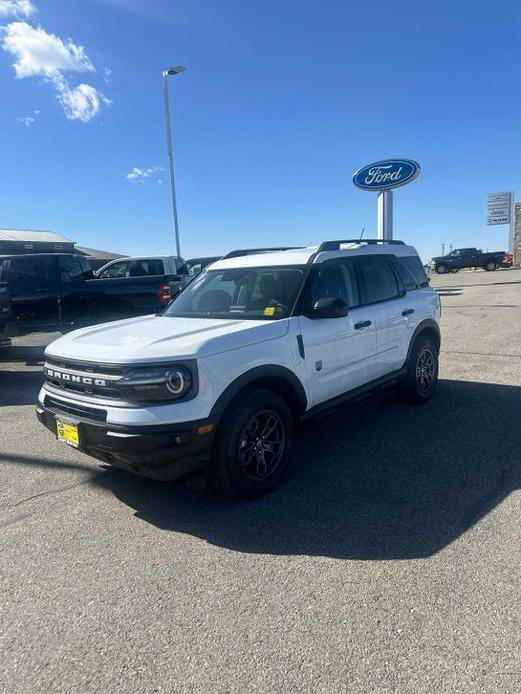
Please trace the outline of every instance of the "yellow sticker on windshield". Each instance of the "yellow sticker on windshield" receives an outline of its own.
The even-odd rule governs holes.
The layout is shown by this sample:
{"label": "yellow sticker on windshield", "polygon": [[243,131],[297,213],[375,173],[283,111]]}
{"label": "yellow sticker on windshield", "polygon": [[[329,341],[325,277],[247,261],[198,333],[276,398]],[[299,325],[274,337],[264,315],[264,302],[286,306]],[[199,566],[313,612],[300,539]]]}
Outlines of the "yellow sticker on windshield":
{"label": "yellow sticker on windshield", "polygon": [[264,315],[269,316],[273,316],[275,313],[276,307],[265,307],[264,310]]}

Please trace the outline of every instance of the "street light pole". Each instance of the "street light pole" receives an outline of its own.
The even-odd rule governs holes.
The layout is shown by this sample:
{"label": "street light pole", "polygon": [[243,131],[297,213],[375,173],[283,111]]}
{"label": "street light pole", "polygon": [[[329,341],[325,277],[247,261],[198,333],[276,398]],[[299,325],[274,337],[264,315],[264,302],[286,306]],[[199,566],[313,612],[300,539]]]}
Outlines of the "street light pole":
{"label": "street light pole", "polygon": [[170,111],[168,80],[169,75],[176,75],[186,70],[183,66],[178,66],[162,72],[163,84],[164,103],[166,127],[167,147],[169,162],[169,169],[171,185],[172,205],[173,210],[176,251],[178,257],[181,256],[176,194],[174,168]]}

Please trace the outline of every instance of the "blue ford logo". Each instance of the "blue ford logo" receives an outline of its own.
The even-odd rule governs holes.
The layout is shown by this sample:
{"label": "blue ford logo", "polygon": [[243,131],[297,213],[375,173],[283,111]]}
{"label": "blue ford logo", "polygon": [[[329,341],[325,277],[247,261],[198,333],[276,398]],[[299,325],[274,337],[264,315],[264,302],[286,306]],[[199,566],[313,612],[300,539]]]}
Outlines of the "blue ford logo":
{"label": "blue ford logo", "polygon": [[362,189],[376,191],[392,189],[406,184],[415,179],[419,174],[421,169],[418,163],[412,160],[406,159],[392,159],[372,163],[357,170],[353,176],[353,181],[356,186]]}

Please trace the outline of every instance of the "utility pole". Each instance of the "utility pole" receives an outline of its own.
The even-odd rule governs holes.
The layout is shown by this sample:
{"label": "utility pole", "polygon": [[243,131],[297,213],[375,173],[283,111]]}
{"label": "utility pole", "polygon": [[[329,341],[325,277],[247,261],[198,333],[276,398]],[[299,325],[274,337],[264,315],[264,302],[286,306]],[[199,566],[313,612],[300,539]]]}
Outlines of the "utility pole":
{"label": "utility pole", "polygon": [[171,125],[169,95],[168,88],[168,76],[175,75],[185,71],[186,68],[182,66],[177,66],[162,72],[163,80],[163,89],[166,129],[167,145],[167,149],[169,161],[169,168],[171,187],[172,203],[176,249],[177,257],[181,256],[176,194],[173,154]]}

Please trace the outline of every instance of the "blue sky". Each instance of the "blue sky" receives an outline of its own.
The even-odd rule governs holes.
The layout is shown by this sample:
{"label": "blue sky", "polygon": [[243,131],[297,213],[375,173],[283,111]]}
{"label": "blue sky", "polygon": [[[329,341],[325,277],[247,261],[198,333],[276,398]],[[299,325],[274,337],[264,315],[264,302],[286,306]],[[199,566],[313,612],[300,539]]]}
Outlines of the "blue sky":
{"label": "blue sky", "polygon": [[376,234],[376,195],[354,188],[351,175],[358,166],[393,155],[419,160],[423,172],[415,182],[395,192],[395,236],[415,244],[425,258],[441,252],[441,242],[496,249],[507,248],[507,226],[485,226],[486,193],[514,189],[521,200],[520,3],[515,0],[430,2],[328,0],[321,2],[279,0],[0,0],[3,48],[0,52],[0,132],[3,161],[0,176],[0,227],[51,229],[84,245],[133,254],[175,252],[167,168],[160,71],[171,65],[184,64],[188,70],[171,81],[172,107],[182,251],[185,256],[221,253],[235,247],[311,243],[330,238]]}

